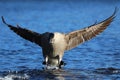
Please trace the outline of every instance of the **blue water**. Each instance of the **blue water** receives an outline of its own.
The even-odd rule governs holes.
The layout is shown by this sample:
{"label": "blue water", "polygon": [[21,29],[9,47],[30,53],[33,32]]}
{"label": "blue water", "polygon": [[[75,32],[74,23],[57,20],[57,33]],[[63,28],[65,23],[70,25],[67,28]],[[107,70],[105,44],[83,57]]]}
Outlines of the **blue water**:
{"label": "blue water", "polygon": [[[0,80],[9,80],[7,79],[13,80],[17,79],[18,80],[42,80],[46,79],[51,80],[51,79],[60,80],[111,80],[120,80],[120,25],[120,10],[118,10],[115,20],[112,23],[103,33],[89,41],[86,42],[71,50],[65,52],[65,53],[63,60],[68,64],[61,69],[63,70],[57,71],[45,71],[41,68],[43,67],[42,62],[43,60],[41,48],[35,44],[25,40],[20,37],[11,31],[7,26],[2,23],[2,20],[0,23]],[[120,9],[120,0],[108,0],[104,1],[104,0],[99,1],[95,0],[80,0],[82,1],[76,0],[65,0],[59,1],[55,0],[49,1],[50,0],[42,1],[36,1],[28,0],[30,1],[24,0],[18,1],[14,0],[8,1],[1,0],[0,3],[0,16],[4,16],[7,22],[13,25],[19,24],[21,27],[29,29],[40,33],[47,32],[56,32],[67,33],[76,30],[81,29],[95,23],[97,19],[97,22],[101,21],[109,17],[114,11],[115,7],[117,7]]]}

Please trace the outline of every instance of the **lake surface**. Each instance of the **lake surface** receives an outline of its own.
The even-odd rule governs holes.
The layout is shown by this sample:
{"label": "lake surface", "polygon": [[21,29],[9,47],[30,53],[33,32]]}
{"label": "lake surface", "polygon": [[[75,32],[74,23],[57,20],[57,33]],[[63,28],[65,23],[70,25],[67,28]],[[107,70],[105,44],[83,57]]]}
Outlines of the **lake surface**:
{"label": "lake surface", "polygon": [[[68,65],[64,66],[61,70],[50,71],[46,71],[42,69],[43,66],[42,63],[43,60],[41,48],[35,44],[25,40],[20,37],[11,31],[7,26],[2,23],[2,20],[0,23],[0,80],[54,80],[108,80],[120,80],[120,10],[116,14],[117,15],[115,19],[109,27],[101,34],[91,40],[86,42],[71,50],[65,52],[63,59],[67,64]],[[0,3],[0,16],[4,16],[7,22],[13,25],[19,24],[21,27],[29,29],[40,33],[49,32],[58,32],[67,33],[76,30],[81,29],[95,23],[96,21],[99,22],[109,17],[114,11],[115,7],[117,7],[120,9],[120,0],[103,0],[99,1],[95,0],[63,0],[59,1],[55,0],[50,1],[48,0],[44,1],[42,0],[38,1],[34,1],[30,0],[29,1],[25,0],[17,1],[19,0],[5,0],[7,1],[1,0]]]}

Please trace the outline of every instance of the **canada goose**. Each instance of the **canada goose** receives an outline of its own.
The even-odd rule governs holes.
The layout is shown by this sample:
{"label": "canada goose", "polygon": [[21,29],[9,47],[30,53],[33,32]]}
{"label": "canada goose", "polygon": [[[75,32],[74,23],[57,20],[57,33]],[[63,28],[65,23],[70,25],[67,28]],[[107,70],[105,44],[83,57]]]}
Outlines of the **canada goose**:
{"label": "canada goose", "polygon": [[56,67],[61,68],[61,65],[65,63],[62,60],[63,54],[64,56],[64,51],[69,50],[77,46],[82,43],[91,39],[100,33],[108,27],[115,17],[116,12],[116,8],[114,12],[109,18],[108,18],[103,21],[96,24],[94,24],[90,26],[83,29],[74,31],[67,34],[65,34],[57,32],[54,33],[46,32],[42,34],[36,32],[23,28],[21,28],[18,24],[16,27],[6,23],[2,15],[2,17],[1,17],[4,24],[5,24],[12,30],[17,34],[23,38],[30,41],[35,43],[41,47],[42,49],[44,60],[43,65],[44,63],[47,67],[47,68],[51,66],[55,66]]}

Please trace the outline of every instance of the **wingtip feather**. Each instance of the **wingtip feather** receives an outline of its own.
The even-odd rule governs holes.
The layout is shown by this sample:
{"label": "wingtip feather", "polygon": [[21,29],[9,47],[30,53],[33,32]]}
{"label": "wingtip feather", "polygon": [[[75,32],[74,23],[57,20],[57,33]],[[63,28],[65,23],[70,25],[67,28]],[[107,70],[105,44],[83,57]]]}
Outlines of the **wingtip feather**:
{"label": "wingtip feather", "polygon": [[8,25],[5,21],[3,16],[1,16],[2,20],[3,23],[7,25]]}

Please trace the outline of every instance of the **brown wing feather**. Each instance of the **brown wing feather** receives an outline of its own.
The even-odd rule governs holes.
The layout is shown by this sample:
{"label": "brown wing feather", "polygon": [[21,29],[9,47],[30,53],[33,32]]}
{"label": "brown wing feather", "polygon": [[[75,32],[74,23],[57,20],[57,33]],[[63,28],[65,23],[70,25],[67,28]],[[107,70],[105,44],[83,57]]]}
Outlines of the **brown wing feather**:
{"label": "brown wing feather", "polygon": [[2,18],[3,23],[4,23],[12,30],[17,34],[23,38],[30,41],[35,43],[39,45],[40,47],[41,45],[41,34],[34,32],[30,30],[24,29],[26,28],[21,28],[21,27],[17,25],[17,27],[15,27],[6,23],[3,17]]}
{"label": "brown wing feather", "polygon": [[111,16],[105,20],[97,24],[95,24],[81,30],[74,31],[67,34],[66,35],[66,39],[68,44],[66,48],[66,50],[69,50],[75,47],[81,43],[85,42],[85,41],[89,40],[97,35],[102,32],[106,29],[109,24],[110,26],[110,24],[113,20],[115,18],[116,8],[114,12],[112,15],[113,16]]}

